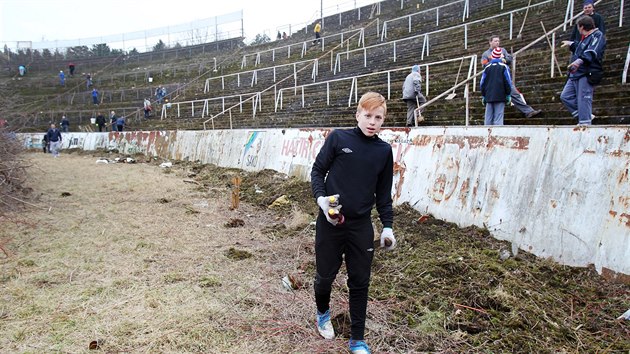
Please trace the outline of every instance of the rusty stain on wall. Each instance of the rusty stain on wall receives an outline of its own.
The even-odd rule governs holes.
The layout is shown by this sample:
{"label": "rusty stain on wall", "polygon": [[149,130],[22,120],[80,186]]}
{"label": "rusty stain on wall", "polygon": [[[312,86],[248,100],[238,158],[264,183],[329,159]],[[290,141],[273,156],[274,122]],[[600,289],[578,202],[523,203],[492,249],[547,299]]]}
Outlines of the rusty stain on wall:
{"label": "rusty stain on wall", "polygon": [[527,150],[529,147],[529,138],[517,136],[512,137],[494,136],[483,137],[477,136],[434,136],[422,135],[416,137],[412,140],[412,144],[418,146],[426,146],[433,145],[438,148],[440,148],[444,145],[451,144],[456,145],[461,149],[467,147],[471,149],[484,148],[490,149],[496,147],[520,150]]}

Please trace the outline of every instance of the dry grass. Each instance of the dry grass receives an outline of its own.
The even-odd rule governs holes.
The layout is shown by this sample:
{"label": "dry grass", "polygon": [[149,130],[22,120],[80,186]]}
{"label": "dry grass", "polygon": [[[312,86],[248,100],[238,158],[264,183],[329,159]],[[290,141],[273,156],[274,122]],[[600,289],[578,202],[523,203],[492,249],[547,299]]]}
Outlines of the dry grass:
{"label": "dry grass", "polygon": [[[306,184],[268,170],[253,174],[192,164],[177,164],[173,170],[161,170],[155,163],[95,165],[96,157],[64,153],[58,160],[43,154],[29,154],[35,207],[10,217],[0,231],[12,256],[0,255],[0,347],[3,352],[88,352],[89,344],[97,339],[104,352],[307,353],[345,353],[348,330],[347,291],[343,272],[336,280],[332,298],[333,324],[340,336],[336,341],[321,340],[314,328],[312,285],[314,266],[312,223],[316,209]],[[397,251],[388,253],[377,252],[374,262],[366,336],[374,353],[393,352],[628,352],[630,326],[613,319],[627,309],[630,292],[627,285],[606,282],[591,269],[570,269],[521,252],[517,258],[499,261],[498,252],[509,245],[488,236],[487,232],[473,227],[462,229],[439,220],[422,218],[409,206],[396,207]],[[244,176],[240,209],[230,211],[230,180],[236,173]],[[280,279],[289,274],[301,283],[298,290],[285,290]],[[282,194],[292,203],[274,210],[265,207]],[[197,183],[184,183],[194,177]]]}
{"label": "dry grass", "polygon": [[[29,158],[33,164],[31,185],[40,193],[39,208],[14,217],[17,222],[6,225],[2,234],[12,236],[10,247],[14,256],[1,259],[0,347],[6,352],[53,351],[77,353],[87,351],[90,341],[100,340],[106,352],[287,352],[299,345],[306,351],[341,351],[343,344],[318,340],[312,325],[312,303],[310,287],[291,293],[282,288],[280,279],[295,268],[295,257],[307,259],[313,255],[302,250],[311,244],[312,231],[307,231],[309,219],[297,210],[281,218],[269,211],[263,211],[241,204],[239,211],[230,211],[227,191],[212,190],[213,198],[183,182],[182,172],[165,173],[154,165],[142,164],[95,165],[95,157],[63,154],[58,160],[43,154],[30,154]],[[307,230],[299,236],[278,243],[259,231],[270,220]],[[230,247],[251,252],[255,257],[238,261],[226,257],[225,253]],[[235,216],[245,221],[245,227],[226,229],[223,224]]]}

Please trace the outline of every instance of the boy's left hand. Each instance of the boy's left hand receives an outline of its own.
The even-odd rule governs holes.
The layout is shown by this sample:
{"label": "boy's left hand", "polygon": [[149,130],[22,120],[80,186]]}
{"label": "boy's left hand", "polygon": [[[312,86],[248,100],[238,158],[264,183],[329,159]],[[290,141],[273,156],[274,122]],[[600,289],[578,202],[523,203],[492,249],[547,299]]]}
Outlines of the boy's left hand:
{"label": "boy's left hand", "polygon": [[396,240],[394,236],[393,231],[392,229],[387,227],[388,228],[383,228],[383,229],[380,240],[380,244],[381,248],[383,248],[388,251],[394,249],[396,245]]}

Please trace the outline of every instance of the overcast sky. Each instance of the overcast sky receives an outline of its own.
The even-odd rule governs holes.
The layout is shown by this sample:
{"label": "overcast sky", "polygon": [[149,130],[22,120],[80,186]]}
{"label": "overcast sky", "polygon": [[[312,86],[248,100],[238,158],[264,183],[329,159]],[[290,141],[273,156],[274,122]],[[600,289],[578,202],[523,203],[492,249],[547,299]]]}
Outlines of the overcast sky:
{"label": "overcast sky", "polygon": [[[216,0],[212,1],[194,0],[105,0],[101,1],[57,0],[0,0],[0,41],[4,46],[7,42],[26,41],[39,42],[43,41],[70,40],[119,34],[181,24],[243,10],[245,36],[250,40],[258,33],[265,31],[274,39],[278,27],[288,28],[288,24],[293,24],[293,30],[297,29],[295,25],[312,21],[318,18],[322,0]],[[375,2],[368,0],[323,0],[324,14],[335,12],[336,8],[346,9]]]}

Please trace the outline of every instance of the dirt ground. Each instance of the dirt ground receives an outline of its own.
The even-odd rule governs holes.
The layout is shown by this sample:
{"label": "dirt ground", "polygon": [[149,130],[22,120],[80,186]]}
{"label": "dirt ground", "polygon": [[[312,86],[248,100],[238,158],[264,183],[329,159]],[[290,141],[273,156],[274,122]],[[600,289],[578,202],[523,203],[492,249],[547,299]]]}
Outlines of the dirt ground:
{"label": "dirt ground", "polygon": [[[138,163],[95,164],[99,156],[117,157],[106,152],[85,154],[63,152],[58,160],[39,152],[26,155],[31,162],[29,186],[34,190],[23,210],[1,218],[0,245],[7,253],[0,252],[0,346],[2,352],[51,352],[78,353],[99,350],[104,352],[307,353],[347,353],[348,319],[347,290],[343,271],[335,283],[331,307],[338,338],[330,342],[319,337],[314,326],[314,302],[312,297],[314,220],[318,208],[310,196],[310,185],[269,170],[255,173],[181,162],[168,169],[159,167],[160,161],[135,155]],[[630,307],[630,286],[604,280],[591,268],[569,268],[522,252],[511,256],[509,244],[495,240],[485,230],[474,227],[462,228],[418,213],[408,206],[396,207],[394,230],[399,244],[394,252],[376,252],[369,305],[366,338],[374,353],[460,352],[627,353],[630,349],[630,322],[615,319]],[[232,179],[241,176],[239,208],[231,210]],[[290,276],[295,290],[282,286],[284,276]],[[284,194],[276,207],[267,207]]]}

